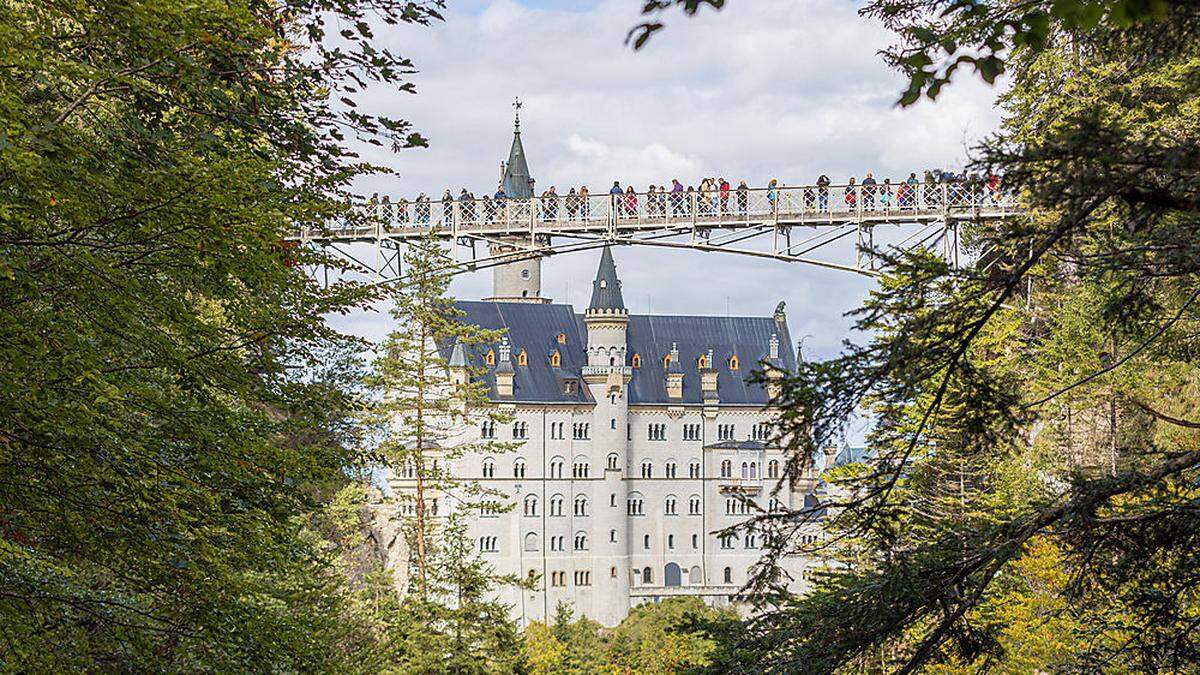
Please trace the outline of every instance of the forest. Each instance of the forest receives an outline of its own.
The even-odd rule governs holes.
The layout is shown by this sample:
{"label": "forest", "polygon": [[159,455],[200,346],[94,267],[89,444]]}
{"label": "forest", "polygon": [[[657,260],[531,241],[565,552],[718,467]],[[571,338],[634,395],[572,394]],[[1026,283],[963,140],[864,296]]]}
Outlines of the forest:
{"label": "forest", "polygon": [[[288,233],[362,219],[355,181],[385,171],[353,150],[365,144],[404,154],[429,142],[408,120],[367,112],[357,103],[369,87],[413,93],[416,64],[387,45],[382,30],[442,22],[443,0],[6,0],[0,3],[0,310],[0,669],[11,672],[781,673],[1194,672],[1200,669],[1200,49],[1200,4],[1167,0],[867,0],[859,14],[894,34],[878,65],[904,75],[896,105],[932,104],[964,78],[996,82],[1004,126],[972,150],[972,172],[999,175],[1030,217],[961,226],[979,261],[959,268],[928,254],[877,251],[887,270],[853,318],[861,339],[830,360],[801,363],[776,400],[789,459],[783,482],[802,474],[819,450],[840,440],[851,417],[870,414],[869,459],[827,473],[833,496],[820,511],[822,538],[805,537],[816,511],[762,513],[746,523],[770,534],[764,562],[742,592],[746,615],[683,598],[635,608],[618,627],[604,628],[560,604],[551,622],[518,627],[490,590],[539,581],[499,577],[474,551],[456,518],[433,519],[425,495],[453,486],[474,501],[490,498],[427,460],[428,452],[482,396],[474,378],[456,378],[430,343],[450,339],[470,344],[495,337],[457,324],[434,240],[408,250],[404,284],[317,283],[305,270],[348,264],[316,248],[287,243]],[[398,590],[382,536],[374,469],[412,464],[423,487],[395,532],[411,552]],[[662,31],[688,31],[688,17],[753,0],[653,0],[631,4],[627,50],[639,51]],[[391,306],[394,329],[380,346],[339,332],[326,320],[378,302]],[[809,593],[794,596],[780,584],[776,563],[799,554],[828,562]]]}

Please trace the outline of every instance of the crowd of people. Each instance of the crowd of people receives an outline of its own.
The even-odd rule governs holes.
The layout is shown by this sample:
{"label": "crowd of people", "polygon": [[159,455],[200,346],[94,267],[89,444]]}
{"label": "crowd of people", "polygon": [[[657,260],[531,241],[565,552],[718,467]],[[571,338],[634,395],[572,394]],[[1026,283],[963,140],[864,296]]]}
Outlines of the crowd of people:
{"label": "crowd of people", "polygon": [[[530,192],[539,199],[518,199],[506,194],[502,183],[493,194],[477,197],[465,188],[456,196],[447,188],[441,198],[442,210],[435,219],[429,195],[422,193],[411,202],[403,198],[393,203],[388,196],[372,195],[369,204],[387,222],[426,224],[448,218],[457,202],[460,222],[491,222],[535,216],[542,221],[588,221],[596,214],[607,219],[610,205],[617,218],[661,218],[724,215],[747,215],[750,211],[795,209],[820,212],[841,211],[885,211],[940,207],[944,201],[951,206],[962,205],[971,200],[987,200],[998,204],[1001,198],[1000,178],[994,173],[982,178],[926,169],[920,179],[914,171],[905,179],[894,182],[888,177],[879,182],[869,170],[860,183],[854,175],[844,185],[834,186],[827,175],[821,174],[814,183],[787,189],[776,178],[769,181],[762,196],[767,201],[751,205],[753,191],[743,179],[736,187],[724,178],[704,178],[696,185],[685,186],[676,178],[670,184],[650,185],[643,191],[615,182],[606,194],[599,195],[600,205],[586,186],[572,187],[565,193],[559,193],[553,185],[539,195],[533,192],[534,180],[529,181]],[[965,183],[972,185],[971,190],[940,188]],[[517,201],[520,210],[514,214],[509,208],[509,200]]]}

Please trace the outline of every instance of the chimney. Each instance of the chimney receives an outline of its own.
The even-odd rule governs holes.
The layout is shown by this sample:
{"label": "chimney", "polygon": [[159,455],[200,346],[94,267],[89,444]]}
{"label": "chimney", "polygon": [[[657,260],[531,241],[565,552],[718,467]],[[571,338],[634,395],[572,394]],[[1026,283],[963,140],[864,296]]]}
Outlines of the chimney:
{"label": "chimney", "polygon": [[779,356],[779,349],[780,343],[777,333],[772,333],[769,343],[769,353],[765,363],[767,380],[766,389],[769,399],[773,401],[779,398],[783,391],[782,381],[785,376]]}
{"label": "chimney", "polygon": [[714,404],[718,402],[717,383],[718,372],[715,367],[713,349],[708,349],[705,368],[700,369],[701,382],[701,386],[704,402]]}
{"label": "chimney", "polygon": [[668,398],[672,400],[682,400],[683,377],[684,376],[679,359],[679,353],[677,347],[677,343],[672,343],[672,348],[670,352],[665,384]]}
{"label": "chimney", "polygon": [[500,344],[500,357],[494,371],[497,395],[502,398],[509,398],[513,397],[515,371],[511,362],[511,349],[507,337],[503,337]]}

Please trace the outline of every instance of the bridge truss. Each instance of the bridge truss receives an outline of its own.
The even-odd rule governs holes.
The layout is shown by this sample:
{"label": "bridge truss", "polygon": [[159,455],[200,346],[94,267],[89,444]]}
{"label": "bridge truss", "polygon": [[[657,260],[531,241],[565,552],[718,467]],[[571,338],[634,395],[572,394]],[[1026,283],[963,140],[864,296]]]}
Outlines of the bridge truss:
{"label": "bridge truss", "polygon": [[[734,189],[729,191],[582,195],[569,194],[525,199],[405,200],[364,203],[362,219],[353,225],[297,232],[290,239],[303,245],[318,246],[341,257],[375,281],[385,283],[400,279],[403,245],[430,235],[450,243],[449,262],[457,272],[474,271],[523,260],[589,249],[611,244],[714,251],[806,264],[871,276],[879,274],[878,262],[872,254],[878,247],[904,251],[920,247],[931,251],[956,266],[969,263],[959,237],[959,224],[1019,217],[1023,212],[1012,196],[983,183],[964,181],[870,186],[842,185]],[[328,270],[314,269],[309,273],[328,282]]]}

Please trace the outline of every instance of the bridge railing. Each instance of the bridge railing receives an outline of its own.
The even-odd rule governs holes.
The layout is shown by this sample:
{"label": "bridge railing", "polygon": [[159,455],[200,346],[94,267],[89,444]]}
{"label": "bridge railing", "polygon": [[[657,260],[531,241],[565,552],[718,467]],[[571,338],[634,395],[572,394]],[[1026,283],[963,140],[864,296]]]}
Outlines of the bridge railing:
{"label": "bridge railing", "polygon": [[364,204],[366,219],[353,227],[333,228],[333,234],[356,236],[385,235],[417,235],[432,231],[442,234],[466,233],[483,235],[522,232],[553,234],[555,230],[590,230],[652,228],[665,226],[722,227],[774,222],[784,224],[815,224],[853,220],[875,222],[918,217],[969,217],[1002,215],[1019,210],[1014,197],[995,185],[974,181],[861,185],[838,184],[680,191],[666,191],[592,195],[569,194],[521,199],[488,197],[463,200],[404,200]]}

